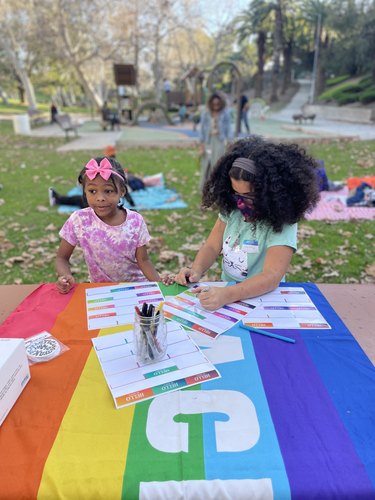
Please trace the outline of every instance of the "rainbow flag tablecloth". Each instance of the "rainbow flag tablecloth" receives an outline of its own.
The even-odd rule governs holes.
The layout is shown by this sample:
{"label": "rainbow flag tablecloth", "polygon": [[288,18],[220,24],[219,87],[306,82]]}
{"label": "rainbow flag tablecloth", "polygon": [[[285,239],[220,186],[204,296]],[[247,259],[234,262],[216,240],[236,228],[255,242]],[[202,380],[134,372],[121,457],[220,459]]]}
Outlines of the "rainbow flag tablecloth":
{"label": "rainbow flag tablecloth", "polygon": [[[333,330],[285,330],[280,333],[296,339],[295,345],[247,332],[236,326],[215,340],[199,334],[194,339],[220,371],[222,378],[121,409],[116,410],[91,342],[92,337],[122,331],[124,327],[88,331],[85,306],[85,288],[92,285],[78,285],[70,295],[60,295],[53,285],[43,285],[30,295],[0,327],[0,337],[27,337],[45,329],[69,347],[69,351],[49,362],[31,367],[31,380],[0,429],[0,499],[113,499],[118,498],[131,499],[264,498],[286,499],[333,498],[344,499],[375,498],[375,368],[314,284],[297,284],[304,287]],[[166,294],[177,290],[164,288]]]}

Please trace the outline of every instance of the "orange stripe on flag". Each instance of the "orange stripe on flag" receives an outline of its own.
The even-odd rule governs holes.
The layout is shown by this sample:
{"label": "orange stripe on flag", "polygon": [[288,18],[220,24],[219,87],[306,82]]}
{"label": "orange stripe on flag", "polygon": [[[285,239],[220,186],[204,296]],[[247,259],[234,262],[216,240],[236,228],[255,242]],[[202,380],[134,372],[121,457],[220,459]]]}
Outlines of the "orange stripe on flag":
{"label": "orange stripe on flag", "polygon": [[[0,433],[0,449],[7,450],[7,456],[1,457],[0,472],[1,498],[36,498],[45,463],[57,434],[63,417],[69,404],[92,346],[91,338],[97,335],[98,331],[88,331],[86,326],[85,299],[85,288],[92,285],[78,285],[72,295],[67,296],[58,294],[55,289],[55,285],[45,285],[32,294],[31,298],[25,300],[28,313],[25,317],[24,326],[25,337],[46,329],[71,349],[59,357],[49,362],[31,366],[31,379],[2,426]],[[13,321],[9,320],[0,331],[3,338],[7,336],[7,325],[12,325]],[[37,329],[32,330],[32,325],[37,325]],[[51,318],[56,318],[54,325]],[[19,310],[22,314],[22,303]]]}

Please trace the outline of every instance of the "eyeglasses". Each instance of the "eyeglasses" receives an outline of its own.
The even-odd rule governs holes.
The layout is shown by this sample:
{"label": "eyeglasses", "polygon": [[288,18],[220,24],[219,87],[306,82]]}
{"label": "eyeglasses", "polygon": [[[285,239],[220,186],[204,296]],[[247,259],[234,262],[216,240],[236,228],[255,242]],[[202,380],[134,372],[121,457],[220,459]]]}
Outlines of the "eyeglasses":
{"label": "eyeglasses", "polygon": [[255,193],[247,194],[246,195],[238,193],[233,193],[233,195],[232,195],[236,203],[238,201],[242,201],[245,203],[253,204],[256,196]]}

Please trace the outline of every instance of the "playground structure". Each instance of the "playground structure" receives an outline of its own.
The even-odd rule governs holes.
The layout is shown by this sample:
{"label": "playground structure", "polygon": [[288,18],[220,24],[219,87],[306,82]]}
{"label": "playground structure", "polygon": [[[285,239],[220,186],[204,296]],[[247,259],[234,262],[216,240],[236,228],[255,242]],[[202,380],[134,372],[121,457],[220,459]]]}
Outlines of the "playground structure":
{"label": "playground structure", "polygon": [[166,107],[162,104],[155,101],[150,101],[144,103],[135,110],[134,117],[132,121],[132,125],[136,125],[140,117],[144,111],[150,111],[150,116],[149,120],[152,124],[152,122],[160,122],[160,118],[163,116],[165,120],[169,125],[174,125],[169,115]]}
{"label": "playground structure", "polygon": [[194,66],[182,75],[179,80],[182,90],[184,97],[184,103],[189,106],[196,108],[205,102],[205,89],[204,85],[205,75],[205,71],[200,70],[198,67]]}
{"label": "playground structure", "polygon": [[177,90],[170,91],[168,109],[164,103],[153,101],[147,101],[138,106],[133,96],[126,92],[126,87],[135,87],[137,82],[136,72],[134,66],[129,64],[114,64],[114,73],[117,90],[117,105],[121,119],[127,114],[127,119],[131,125],[137,124],[141,116],[145,111],[149,111],[149,121],[154,123],[164,119],[169,124],[173,124],[169,114],[169,110],[177,110],[183,104],[195,110],[206,102],[207,94],[221,89],[224,84],[230,87],[230,91],[225,92],[229,95],[229,101],[236,104],[236,117],[235,134],[239,136],[241,125],[241,99],[242,77],[240,70],[232,61],[222,61],[215,65],[211,71],[201,70],[195,66],[191,68],[180,77]]}
{"label": "playground structure", "polygon": [[134,88],[137,83],[137,77],[134,65],[130,64],[114,64],[113,66],[115,83],[117,87],[117,94],[116,92],[118,114],[121,119],[127,118],[129,122],[133,122],[133,114],[135,106],[135,100],[134,95],[128,93],[126,89],[127,87]]}

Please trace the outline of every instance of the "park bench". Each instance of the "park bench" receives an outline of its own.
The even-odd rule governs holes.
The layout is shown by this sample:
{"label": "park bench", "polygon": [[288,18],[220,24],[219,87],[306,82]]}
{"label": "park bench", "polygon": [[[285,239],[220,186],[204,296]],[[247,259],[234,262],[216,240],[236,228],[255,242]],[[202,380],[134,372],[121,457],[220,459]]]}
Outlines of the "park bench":
{"label": "park bench", "polygon": [[42,125],[48,123],[48,116],[44,113],[38,110],[28,110],[28,115],[32,126]]}
{"label": "park bench", "polygon": [[120,131],[120,119],[117,112],[111,110],[107,108],[106,109],[102,109],[101,114],[101,125],[103,130],[106,131],[108,127],[109,128],[113,131],[116,127],[118,131],[119,129]]}
{"label": "park bench", "polygon": [[78,138],[78,134],[77,130],[80,125],[79,123],[73,122],[69,114],[59,114],[57,115],[56,116],[56,121],[59,126],[64,130],[66,141],[69,137],[69,132],[74,132]]}
{"label": "park bench", "polygon": [[314,114],[307,114],[299,113],[292,115],[294,122],[294,123],[298,123],[300,124],[305,123],[309,121],[312,124],[314,121],[316,117],[316,115]]}

